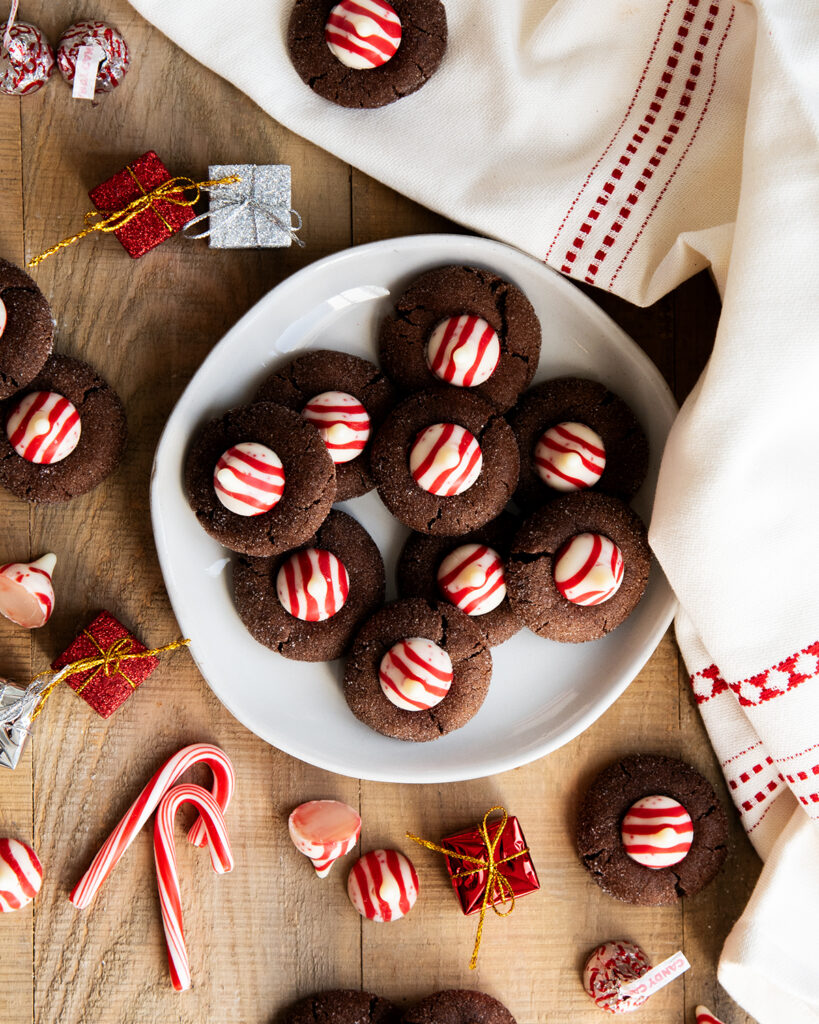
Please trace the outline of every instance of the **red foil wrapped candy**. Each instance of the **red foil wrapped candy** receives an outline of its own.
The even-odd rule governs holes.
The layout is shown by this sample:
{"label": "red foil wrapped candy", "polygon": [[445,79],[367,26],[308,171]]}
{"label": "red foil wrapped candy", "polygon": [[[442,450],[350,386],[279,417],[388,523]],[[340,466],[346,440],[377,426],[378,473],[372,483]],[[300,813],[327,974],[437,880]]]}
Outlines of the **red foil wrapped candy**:
{"label": "red foil wrapped candy", "polygon": [[61,74],[69,85],[73,84],[81,47],[96,46],[102,56],[97,71],[94,93],[110,92],[120,84],[128,69],[130,61],[128,47],[123,37],[116,28],[101,21],[81,21],[70,26],[63,34],[58,43],[57,60]]}

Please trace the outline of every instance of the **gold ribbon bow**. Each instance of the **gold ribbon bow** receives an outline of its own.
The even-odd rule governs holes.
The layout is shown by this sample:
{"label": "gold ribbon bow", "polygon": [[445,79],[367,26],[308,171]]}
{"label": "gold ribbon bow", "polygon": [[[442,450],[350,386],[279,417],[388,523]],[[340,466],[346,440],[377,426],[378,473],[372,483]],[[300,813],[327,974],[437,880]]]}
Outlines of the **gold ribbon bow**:
{"label": "gold ribbon bow", "polygon": [[[494,855],[508,823],[508,814],[503,806],[494,806],[487,811],[478,830],[487,853],[486,858],[476,858],[433,843],[408,832],[405,837],[431,850],[475,866],[451,875],[453,880],[467,877],[482,871],[488,872],[482,900],[476,937],[469,969],[476,969],[487,908],[492,900],[491,908],[497,916],[506,917],[513,912],[515,904],[515,894],[510,882],[499,869],[500,865],[507,863],[529,852],[527,847],[507,857],[496,860]],[[488,819],[494,812],[500,812],[502,817],[494,838],[489,838]]]}

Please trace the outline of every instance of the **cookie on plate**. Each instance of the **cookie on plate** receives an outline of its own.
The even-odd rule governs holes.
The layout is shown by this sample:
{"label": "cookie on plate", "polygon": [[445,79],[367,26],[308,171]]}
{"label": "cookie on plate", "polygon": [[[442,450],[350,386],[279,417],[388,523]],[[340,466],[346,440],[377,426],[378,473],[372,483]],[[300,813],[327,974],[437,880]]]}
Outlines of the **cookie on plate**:
{"label": "cookie on plate", "polygon": [[54,323],[49,305],[39,288],[31,277],[6,260],[0,259],[0,399],[4,399],[26,386],[39,374],[52,351]]}
{"label": "cookie on plate", "polygon": [[400,1014],[398,1010],[392,1003],[373,994],[356,990],[332,990],[306,997],[297,1003],[281,1017],[276,1019],[281,1024],[399,1024]]}
{"label": "cookie on plate", "polygon": [[516,1024],[515,1020],[507,1008],[493,997],[481,992],[469,990],[446,990],[434,993],[405,1012],[402,1024]]}

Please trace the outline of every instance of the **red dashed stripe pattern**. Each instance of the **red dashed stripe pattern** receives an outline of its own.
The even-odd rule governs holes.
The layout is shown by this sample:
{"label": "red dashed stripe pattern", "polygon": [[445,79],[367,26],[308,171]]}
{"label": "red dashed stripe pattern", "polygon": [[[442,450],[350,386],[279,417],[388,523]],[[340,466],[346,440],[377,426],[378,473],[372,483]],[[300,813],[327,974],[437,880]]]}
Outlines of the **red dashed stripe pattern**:
{"label": "red dashed stripe pattern", "polygon": [[728,689],[733,691],[742,706],[749,707],[758,706],[789,693],[806,682],[815,681],[819,676],[819,640],[759,674],[731,683],[724,680],[716,664],[690,675],[690,680],[697,704],[703,704]]}

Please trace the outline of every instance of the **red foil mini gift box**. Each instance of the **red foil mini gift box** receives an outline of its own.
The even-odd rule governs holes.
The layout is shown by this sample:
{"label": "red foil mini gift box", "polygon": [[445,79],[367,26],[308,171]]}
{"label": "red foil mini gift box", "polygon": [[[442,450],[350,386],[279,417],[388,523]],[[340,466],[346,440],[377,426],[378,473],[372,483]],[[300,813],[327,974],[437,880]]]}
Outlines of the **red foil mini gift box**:
{"label": "red foil mini gift box", "polygon": [[76,692],[103,718],[110,717],[154,671],[160,661],[155,655],[119,660],[123,654],[141,654],[148,649],[108,612],[103,611],[93,621],[52,664],[52,669],[56,670],[80,659],[105,657],[104,664],[69,675],[65,681]]}
{"label": "red foil mini gift box", "polygon": [[[196,215],[190,204],[180,205],[170,199],[183,199],[185,194],[181,191],[169,193],[168,198],[157,197],[149,207],[141,212],[114,233],[131,257],[136,259],[162,243],[178,231]],[[171,176],[162,162],[154,151],[149,151],[88,193],[98,210],[108,213],[122,210],[130,203],[170,180]]]}

